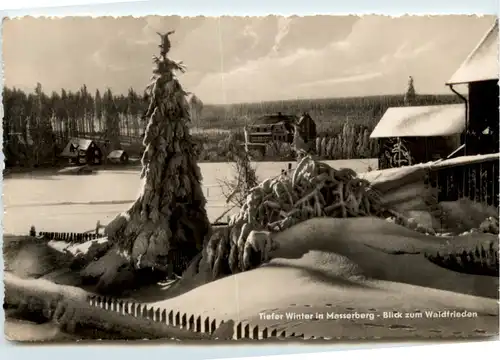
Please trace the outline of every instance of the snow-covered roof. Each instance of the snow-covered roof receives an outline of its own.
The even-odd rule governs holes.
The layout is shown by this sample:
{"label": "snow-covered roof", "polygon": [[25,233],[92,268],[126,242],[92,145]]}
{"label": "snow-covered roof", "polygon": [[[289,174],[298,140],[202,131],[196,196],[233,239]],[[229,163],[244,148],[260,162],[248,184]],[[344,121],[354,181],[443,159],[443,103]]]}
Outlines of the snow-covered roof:
{"label": "snow-covered roof", "polygon": [[499,30],[498,25],[498,20],[496,20],[493,26],[481,40],[474,50],[473,50],[447,83],[448,84],[461,84],[480,81],[491,80],[495,80],[499,78],[498,51],[499,38],[498,37]]}
{"label": "snow-covered roof", "polygon": [[61,154],[61,156],[66,157],[73,157],[77,156],[76,150],[80,150],[87,151],[90,146],[93,142],[93,140],[80,138],[72,138],[67,144],[66,146]]}
{"label": "snow-covered roof", "polygon": [[450,105],[422,106],[398,107],[392,107],[387,110],[369,137],[373,138],[400,137],[419,137],[448,136],[461,133],[465,129],[466,123],[466,112],[464,104],[454,104]]}
{"label": "snow-covered roof", "polygon": [[125,153],[127,153],[123,150],[112,150],[107,157],[109,159],[118,159]]}
{"label": "snow-covered roof", "polygon": [[451,167],[490,161],[500,161],[500,153],[493,153],[495,154],[471,155],[458,157],[444,160],[440,160],[417,164],[409,166],[405,166],[380,170],[376,170],[359,174],[359,177],[367,180],[374,185],[399,179],[420,172],[424,171],[441,169]]}

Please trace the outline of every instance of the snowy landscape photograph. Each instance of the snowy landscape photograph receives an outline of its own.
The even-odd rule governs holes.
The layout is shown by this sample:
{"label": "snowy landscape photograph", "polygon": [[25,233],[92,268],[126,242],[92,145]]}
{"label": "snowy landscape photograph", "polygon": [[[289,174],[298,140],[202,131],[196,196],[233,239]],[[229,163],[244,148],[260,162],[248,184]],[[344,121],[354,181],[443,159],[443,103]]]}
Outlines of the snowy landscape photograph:
{"label": "snowy landscape photograph", "polygon": [[58,342],[155,339],[167,343],[197,341],[316,341],[321,342],[491,339],[499,335],[499,224],[498,19],[494,16],[332,16],[193,17],[153,16],[139,17],[31,17],[5,18],[2,25],[3,94],[3,233],[5,338],[17,342]]}

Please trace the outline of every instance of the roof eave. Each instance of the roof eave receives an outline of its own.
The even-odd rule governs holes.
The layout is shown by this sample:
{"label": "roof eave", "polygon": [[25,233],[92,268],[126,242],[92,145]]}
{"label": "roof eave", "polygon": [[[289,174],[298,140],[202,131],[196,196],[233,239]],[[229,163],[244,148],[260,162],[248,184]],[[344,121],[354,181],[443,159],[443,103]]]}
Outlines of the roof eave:
{"label": "roof eave", "polygon": [[470,60],[483,45],[486,41],[490,35],[495,29],[498,33],[498,19],[495,19],[495,21],[486,34],[482,37],[480,41],[468,55],[465,60],[461,63],[459,67],[453,74],[446,84],[447,85],[452,85],[467,84],[472,82],[476,82],[492,80],[498,79],[498,75],[496,78],[491,79],[477,80],[479,79],[471,80],[453,81],[453,79]]}
{"label": "roof eave", "polygon": [[381,139],[402,138],[425,138],[442,137],[446,137],[455,136],[460,134],[460,132],[456,132],[458,133],[441,134],[437,135],[432,134],[424,135],[415,135],[411,134],[405,135],[392,135],[394,136],[386,135],[380,135],[370,136],[371,139]]}
{"label": "roof eave", "polygon": [[491,77],[489,78],[478,79],[470,80],[466,80],[460,81],[448,82],[447,81],[446,86],[461,85],[466,85],[471,83],[489,81],[498,81],[499,79],[499,77]]}
{"label": "roof eave", "polygon": [[[442,133],[426,133],[416,132],[412,134],[408,133],[404,134],[400,133],[388,133],[384,130],[384,126],[382,126],[382,131],[380,126],[386,118],[387,114],[392,111],[396,111],[401,112],[406,110],[431,109],[443,109],[441,110],[456,108],[456,110],[461,112],[465,110],[465,106],[462,104],[446,104],[444,105],[437,105],[415,106],[392,107],[386,110],[386,111],[375,127],[370,136],[371,140],[372,139],[395,138],[399,137],[404,138],[412,137],[419,138],[434,137],[443,136],[453,136],[461,133],[463,130],[458,130],[455,132],[447,130]],[[464,116],[464,124],[465,122],[465,113]]]}

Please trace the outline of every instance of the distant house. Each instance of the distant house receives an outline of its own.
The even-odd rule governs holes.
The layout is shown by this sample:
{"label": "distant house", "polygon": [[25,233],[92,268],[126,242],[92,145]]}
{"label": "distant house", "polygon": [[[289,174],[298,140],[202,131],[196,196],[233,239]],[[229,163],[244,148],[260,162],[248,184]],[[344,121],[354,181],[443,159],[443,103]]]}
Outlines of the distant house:
{"label": "distant house", "polygon": [[125,150],[115,150],[110,152],[110,153],[107,157],[108,162],[115,164],[127,164],[129,160],[129,156]]}
{"label": "distant house", "polygon": [[60,155],[63,158],[68,158],[70,163],[81,165],[87,164],[88,165],[98,165],[102,163],[102,152],[98,145],[97,145],[95,141],[88,139],[76,138],[72,138],[68,143]]}
{"label": "distant house", "polygon": [[[278,114],[266,115],[256,118],[253,123],[247,127],[251,129],[256,133],[262,133],[263,135],[267,133],[278,133],[281,135],[290,134],[290,136],[279,137],[273,136],[274,140],[279,140],[291,142],[293,139],[294,125],[297,121],[296,116],[290,115],[285,115],[281,113],[276,113]],[[266,137],[266,141],[268,140]]]}
{"label": "distant house", "polygon": [[281,142],[292,143],[294,136],[294,125],[297,120],[295,116],[279,114],[268,115],[262,116],[254,120],[252,124],[246,126],[244,130],[245,134],[245,145],[247,150],[257,150],[264,154],[267,145],[272,142]]}
{"label": "distant house", "polygon": [[370,136],[375,139],[379,139],[379,169],[406,166],[446,158],[461,145],[460,137],[466,128],[465,107],[462,103],[451,105],[416,106],[388,108]]}
{"label": "distant house", "polygon": [[294,141],[294,135],[297,129],[304,142],[308,144],[312,143],[316,136],[316,125],[312,118],[306,112],[299,118],[293,115],[285,115],[281,113],[265,115],[255,119],[253,123],[245,127],[245,143],[247,150],[258,150],[263,152],[267,145],[272,142],[282,142],[292,144]]}

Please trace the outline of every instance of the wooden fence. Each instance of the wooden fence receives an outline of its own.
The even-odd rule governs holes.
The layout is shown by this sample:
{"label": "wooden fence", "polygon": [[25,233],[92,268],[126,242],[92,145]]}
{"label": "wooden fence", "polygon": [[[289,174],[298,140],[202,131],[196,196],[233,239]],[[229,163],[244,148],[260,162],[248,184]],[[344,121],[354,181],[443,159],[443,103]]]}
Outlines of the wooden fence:
{"label": "wooden fence", "polygon": [[443,162],[441,166],[436,166],[431,168],[430,178],[431,182],[438,190],[438,201],[454,201],[463,198],[468,198],[476,202],[498,207],[499,203],[499,157],[497,153],[490,156],[479,157],[477,161],[465,162]]}

